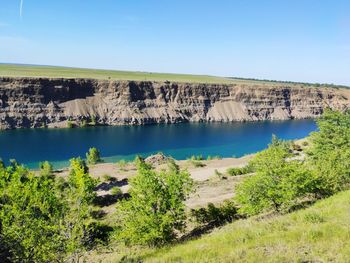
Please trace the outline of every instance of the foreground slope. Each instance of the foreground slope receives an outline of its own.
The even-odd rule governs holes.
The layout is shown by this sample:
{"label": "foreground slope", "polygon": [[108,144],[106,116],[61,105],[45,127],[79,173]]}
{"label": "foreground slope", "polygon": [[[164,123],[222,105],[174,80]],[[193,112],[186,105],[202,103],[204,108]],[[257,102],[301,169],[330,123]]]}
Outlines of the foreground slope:
{"label": "foreground slope", "polygon": [[184,244],[157,251],[151,251],[143,255],[142,261],[147,262],[349,262],[350,254],[350,190],[338,194],[328,199],[320,201],[309,208],[281,216],[261,218],[252,218],[235,222],[197,240],[191,241]]}

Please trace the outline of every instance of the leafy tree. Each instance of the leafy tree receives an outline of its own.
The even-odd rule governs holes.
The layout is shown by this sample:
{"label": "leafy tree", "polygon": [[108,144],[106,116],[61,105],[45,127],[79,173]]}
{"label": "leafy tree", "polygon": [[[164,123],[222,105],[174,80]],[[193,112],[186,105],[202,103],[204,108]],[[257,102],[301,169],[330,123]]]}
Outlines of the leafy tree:
{"label": "leafy tree", "polygon": [[146,164],[142,159],[137,159],[138,175],[131,180],[130,200],[124,200],[117,205],[117,211],[120,218],[119,222],[120,228],[119,238],[130,244],[146,244],[152,246],[157,246],[162,245],[174,239],[176,235],[174,231],[180,231],[184,229],[186,216],[184,202],[188,196],[192,188],[192,181],[188,172],[180,171],[178,166],[173,162],[169,162],[169,168],[160,172],[153,170],[150,165]]}
{"label": "leafy tree", "polygon": [[95,164],[102,161],[102,159],[101,159],[99,150],[94,147],[89,149],[88,153],[86,153],[86,156],[88,164]]}
{"label": "leafy tree", "polygon": [[65,243],[67,254],[71,255],[73,260],[78,261],[80,256],[87,246],[90,246],[92,242],[90,232],[94,232],[91,228],[92,221],[91,220],[90,206],[96,195],[93,189],[96,187],[97,181],[90,176],[85,161],[80,158],[73,158],[70,162],[70,171],[68,181],[68,186],[63,193],[63,198],[66,203],[66,208],[62,222],[62,233],[66,238]]}
{"label": "leafy tree", "polygon": [[96,187],[97,181],[90,176],[88,172],[88,168],[84,160],[80,158],[74,158],[70,160],[70,171],[68,179],[70,188],[74,194],[78,199],[82,199],[82,201],[89,203],[95,198],[95,194],[94,189]]}
{"label": "leafy tree", "polygon": [[290,151],[287,143],[279,140],[275,136],[267,149],[257,154],[255,158],[249,164],[257,173],[253,176],[246,178],[243,182],[238,185],[237,190],[236,200],[242,206],[240,210],[242,212],[251,215],[257,214],[267,210],[272,210],[279,211],[287,209],[297,202],[298,199],[304,197],[309,194],[313,193],[316,182],[314,174],[301,162],[287,159],[290,155]]}
{"label": "leafy tree", "polygon": [[76,260],[84,249],[92,244],[94,238],[98,237],[96,227],[100,227],[93,224],[90,219],[90,204],[94,196],[95,181],[88,175],[88,171],[84,161],[80,158],[71,160],[71,171],[68,184],[61,177],[55,178],[52,173],[52,167],[48,162],[42,163],[40,173],[36,175],[14,161],[7,167],[0,162],[0,249],[1,261],[20,262],[61,262],[68,259]]}
{"label": "leafy tree", "polygon": [[313,133],[310,137],[310,147],[307,153],[309,164],[319,178],[319,183],[317,192],[321,197],[331,195],[339,191],[349,188],[350,182],[350,165],[349,161],[350,153],[350,113],[349,111],[342,113],[338,111],[334,111],[327,109],[322,116],[317,122],[319,131]]}
{"label": "leafy tree", "polygon": [[350,147],[350,111],[342,113],[338,111],[333,111],[329,109],[326,109],[321,118],[317,119],[317,123],[319,131],[312,133],[310,137],[311,145],[308,154],[312,160],[322,159],[326,155],[334,150],[342,149],[346,149]]}
{"label": "leafy tree", "polygon": [[53,175],[53,168],[52,164],[47,161],[40,163],[39,168],[40,166],[40,174],[41,176],[52,177]]}
{"label": "leafy tree", "polygon": [[63,239],[60,235],[60,218],[63,205],[62,201],[56,196],[55,191],[51,191],[54,187],[54,180],[45,176],[36,176],[23,167],[16,164],[8,167],[2,167],[0,170],[0,239],[6,249],[7,247],[6,256],[11,262],[47,262],[62,259],[62,243]]}

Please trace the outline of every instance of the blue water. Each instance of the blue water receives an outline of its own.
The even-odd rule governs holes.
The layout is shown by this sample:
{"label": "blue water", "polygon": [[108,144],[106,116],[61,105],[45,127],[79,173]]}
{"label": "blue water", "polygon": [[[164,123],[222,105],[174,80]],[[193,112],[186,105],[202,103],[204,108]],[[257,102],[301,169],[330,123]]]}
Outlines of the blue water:
{"label": "blue water", "polygon": [[193,155],[203,155],[204,157],[218,155],[225,157],[238,157],[264,149],[270,141],[273,133],[283,139],[298,139],[306,136],[311,132],[316,130],[316,123],[312,120],[294,120],[290,121],[265,122],[243,123],[192,123],[165,125],[131,126],[113,127],[96,127],[73,129],[28,129],[4,131],[0,132],[0,156],[4,161],[15,159],[31,168],[37,168],[40,161],[47,160],[53,163],[56,169],[67,166],[69,158],[79,156],[84,157],[90,147],[97,147],[106,161],[113,162],[121,159],[132,160],[137,154],[145,156],[159,152],[172,156],[177,159],[185,159]]}

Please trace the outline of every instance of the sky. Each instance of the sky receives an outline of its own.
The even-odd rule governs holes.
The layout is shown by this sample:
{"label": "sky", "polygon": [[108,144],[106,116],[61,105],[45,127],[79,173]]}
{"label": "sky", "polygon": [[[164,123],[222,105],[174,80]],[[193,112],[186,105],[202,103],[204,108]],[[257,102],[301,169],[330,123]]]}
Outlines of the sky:
{"label": "sky", "polygon": [[350,0],[169,0],[21,0],[5,0],[0,0],[0,63],[18,63],[125,70],[216,75],[264,79],[330,83],[350,85]]}

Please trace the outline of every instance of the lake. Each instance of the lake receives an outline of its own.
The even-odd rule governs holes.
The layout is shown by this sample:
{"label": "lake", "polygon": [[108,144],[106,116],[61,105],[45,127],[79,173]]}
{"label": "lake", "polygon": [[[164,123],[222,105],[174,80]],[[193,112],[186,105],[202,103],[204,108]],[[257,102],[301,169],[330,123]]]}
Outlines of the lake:
{"label": "lake", "polygon": [[132,160],[137,155],[147,156],[159,152],[172,156],[177,159],[185,159],[193,155],[213,156],[218,155],[222,157],[238,157],[259,151],[267,147],[273,134],[283,139],[296,139],[305,137],[317,128],[314,120],[292,120],[288,121],[231,123],[193,123],[152,125],[142,126],[100,127],[95,127],[72,129],[25,129],[0,131],[0,157],[5,161],[15,159],[31,168],[37,168],[40,161],[47,160],[53,163],[55,168],[61,168],[68,165],[69,158],[79,156],[84,157],[90,147],[95,147],[99,149],[106,162],[114,162],[121,159]]}

